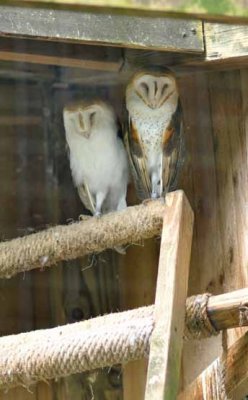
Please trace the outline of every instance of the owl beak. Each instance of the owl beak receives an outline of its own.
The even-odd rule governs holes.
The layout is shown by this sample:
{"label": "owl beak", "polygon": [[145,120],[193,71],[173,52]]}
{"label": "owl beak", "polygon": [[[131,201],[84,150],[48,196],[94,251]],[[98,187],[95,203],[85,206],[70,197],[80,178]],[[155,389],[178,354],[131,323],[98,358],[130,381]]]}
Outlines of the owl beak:
{"label": "owl beak", "polygon": [[156,109],[157,107],[157,102],[156,101],[152,101],[152,103],[151,101],[149,105],[151,109]]}
{"label": "owl beak", "polygon": [[87,139],[89,139],[90,135],[90,132],[88,131],[83,131],[82,134],[83,137]]}
{"label": "owl beak", "polygon": [[154,110],[156,110],[154,109],[158,107],[157,101],[153,101],[150,103],[150,107]]}

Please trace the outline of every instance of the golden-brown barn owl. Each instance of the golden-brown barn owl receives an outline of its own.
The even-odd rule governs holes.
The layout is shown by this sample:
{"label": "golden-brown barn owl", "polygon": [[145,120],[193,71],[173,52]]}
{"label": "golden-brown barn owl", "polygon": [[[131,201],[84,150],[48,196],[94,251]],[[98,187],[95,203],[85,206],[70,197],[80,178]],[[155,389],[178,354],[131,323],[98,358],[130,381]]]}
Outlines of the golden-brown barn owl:
{"label": "golden-brown barn owl", "polygon": [[135,75],[126,88],[126,103],[127,115],[126,119],[127,126],[125,134],[125,143],[129,157],[130,164],[138,197],[142,200],[149,198],[156,198],[164,196],[167,193],[174,181],[177,173],[182,144],[182,118],[177,86],[174,76],[170,72],[156,74],[158,73],[141,72]]}
{"label": "golden-brown barn owl", "polygon": [[70,165],[74,183],[77,188],[81,200],[87,209],[88,209],[96,216],[112,211],[124,209],[126,206],[126,195],[128,179],[128,164],[126,152],[122,141],[118,136],[118,127],[113,109],[108,105],[100,101],[89,104],[83,102],[79,102],[66,106],[63,112],[66,140],[69,147],[70,159]]}

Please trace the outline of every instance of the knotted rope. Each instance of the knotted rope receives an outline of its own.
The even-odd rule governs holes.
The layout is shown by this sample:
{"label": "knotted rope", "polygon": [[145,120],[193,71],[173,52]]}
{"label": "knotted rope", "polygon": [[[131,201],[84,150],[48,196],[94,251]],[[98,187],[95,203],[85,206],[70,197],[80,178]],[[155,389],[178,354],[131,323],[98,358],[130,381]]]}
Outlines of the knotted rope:
{"label": "knotted rope", "polygon": [[188,298],[186,302],[186,313],[185,338],[193,338],[197,339],[209,337],[213,335],[217,335],[218,333],[210,319],[208,315],[207,308],[209,298],[212,294],[207,293],[199,295],[193,296]]}

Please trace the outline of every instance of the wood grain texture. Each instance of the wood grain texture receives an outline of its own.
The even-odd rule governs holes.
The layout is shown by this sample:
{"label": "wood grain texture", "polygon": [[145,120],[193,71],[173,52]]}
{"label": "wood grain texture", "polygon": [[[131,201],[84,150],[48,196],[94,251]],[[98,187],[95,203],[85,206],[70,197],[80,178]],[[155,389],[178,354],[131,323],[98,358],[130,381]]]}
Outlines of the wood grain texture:
{"label": "wood grain texture", "polygon": [[178,400],[206,400],[219,399],[223,393],[229,398],[237,400],[241,400],[247,395],[248,375],[248,359],[247,355],[248,347],[248,333],[246,333],[227,350],[227,352],[213,362],[185,391],[179,394]]}
{"label": "wood grain texture", "polygon": [[[248,108],[247,69],[240,71],[213,72],[206,74],[193,74],[180,78],[181,97],[183,108],[186,130],[186,144],[188,156],[181,184],[190,200],[195,213],[195,227],[191,263],[191,270],[189,282],[189,294],[208,291],[216,294],[246,287],[248,282],[247,275],[247,239],[248,235],[247,210],[247,182],[247,145],[248,141],[247,118]],[[197,343],[184,343],[183,379],[185,384],[190,382],[218,356],[221,350],[220,338],[213,338]],[[228,334],[229,345],[243,333],[244,328],[237,328]],[[194,93],[193,97],[188,93]]]}
{"label": "wood grain texture", "polygon": [[219,24],[216,23],[204,23],[204,32],[206,51],[206,59],[210,61],[219,59],[224,63],[226,59],[231,58],[239,57],[248,56],[248,26],[246,25]]}
{"label": "wood grain texture", "polygon": [[76,12],[65,10],[50,10],[43,8],[37,8],[33,9],[17,7],[0,6],[0,13],[1,35],[19,37],[36,38],[57,41],[68,41],[80,43],[90,43],[120,46],[124,46],[135,48],[149,48],[158,50],[160,49],[178,52],[190,52],[203,53],[204,49],[202,30],[202,23],[199,21],[193,22],[186,20],[181,20],[166,18],[147,16],[124,15],[112,13]]}
{"label": "wood grain texture", "polygon": [[214,326],[218,330],[229,329],[234,327],[238,327],[243,325],[247,325],[248,321],[247,316],[248,318],[248,288],[242,289],[215,296],[210,296],[207,309],[208,315]]}
{"label": "wood grain texture", "polygon": [[189,268],[193,227],[193,214],[189,204],[183,192],[178,191],[167,194],[165,200],[166,208],[164,217],[157,282],[155,302],[155,326],[151,338],[146,389],[145,396],[145,400],[160,399],[175,399],[178,390],[184,327],[185,313],[185,304],[187,293]]}
{"label": "wood grain texture", "polygon": [[[121,310],[127,310],[146,305],[154,304],[157,273],[158,267],[160,241],[158,237],[155,238],[135,243],[134,243],[127,248],[127,253],[125,257],[121,257],[119,261],[120,281],[120,290]],[[137,400],[144,400],[147,369],[147,360],[143,359],[123,365],[123,396],[124,400],[131,400],[135,398]],[[133,185],[130,185],[128,189],[128,205],[138,204]]]}
{"label": "wood grain texture", "polygon": [[[248,258],[248,244],[247,240],[248,222],[247,208],[248,194],[244,188],[247,187],[248,178],[247,171],[247,156],[246,149],[248,137],[247,129],[244,122],[247,117],[244,107],[247,101],[247,91],[243,91],[241,87],[240,71],[233,71],[209,76],[210,99],[212,107],[213,135],[216,144],[215,151],[215,159],[217,174],[217,181],[219,210],[218,210],[221,239],[223,267],[224,274],[223,279],[223,288],[225,292],[247,286],[248,280],[247,262]],[[231,344],[244,331],[237,329],[228,335]],[[228,97],[226,94],[228,90]]]}

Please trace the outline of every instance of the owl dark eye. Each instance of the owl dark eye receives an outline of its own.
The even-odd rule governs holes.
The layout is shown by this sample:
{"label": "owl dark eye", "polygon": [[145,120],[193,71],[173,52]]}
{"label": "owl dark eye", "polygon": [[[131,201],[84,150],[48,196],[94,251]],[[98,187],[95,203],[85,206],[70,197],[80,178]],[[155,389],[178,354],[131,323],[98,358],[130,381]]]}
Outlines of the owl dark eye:
{"label": "owl dark eye", "polygon": [[79,112],[78,119],[79,117],[79,125],[82,130],[84,130],[84,121],[82,116]]}
{"label": "owl dark eye", "polygon": [[145,90],[146,95],[147,94],[148,94],[149,89],[147,84],[143,82],[139,85]]}
{"label": "owl dark eye", "polygon": [[164,84],[162,90],[161,94],[164,95],[168,87],[168,84]]}
{"label": "owl dark eye", "polygon": [[96,114],[96,112],[92,112],[89,117],[91,126],[93,125],[95,116]]}

